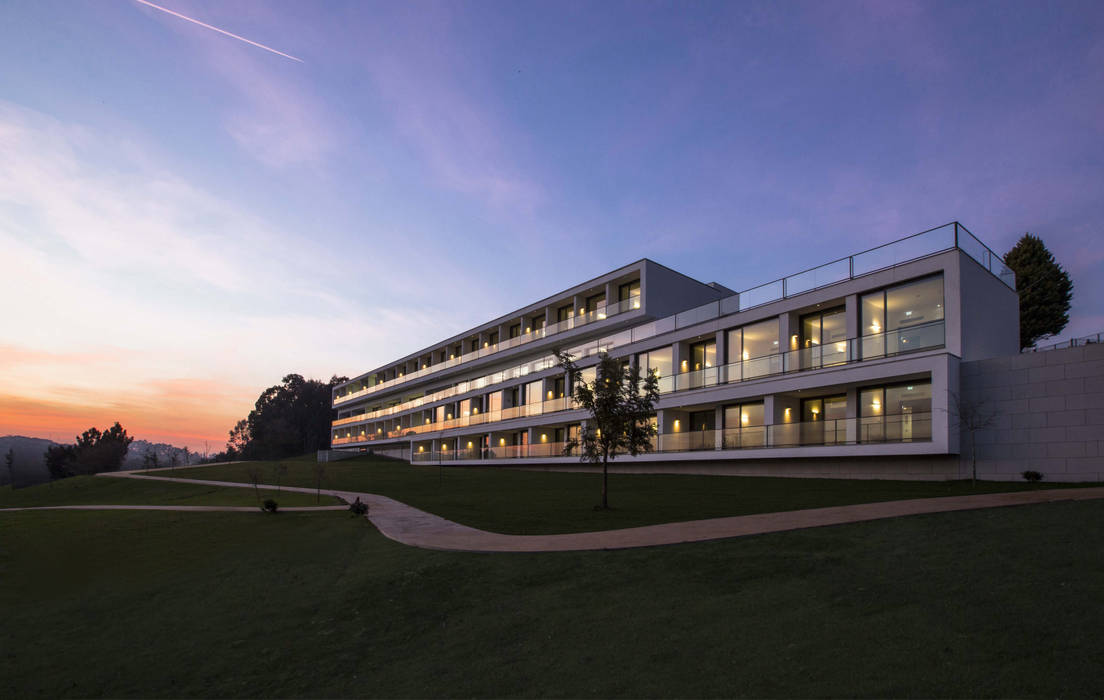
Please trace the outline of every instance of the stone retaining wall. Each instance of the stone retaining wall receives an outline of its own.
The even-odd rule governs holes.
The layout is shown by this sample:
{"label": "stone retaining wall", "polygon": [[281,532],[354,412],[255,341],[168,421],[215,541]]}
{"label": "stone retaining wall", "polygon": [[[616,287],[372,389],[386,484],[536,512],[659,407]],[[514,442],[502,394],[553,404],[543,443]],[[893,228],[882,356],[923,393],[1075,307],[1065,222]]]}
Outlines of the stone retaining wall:
{"label": "stone retaining wall", "polygon": [[[1104,481],[1104,343],[1078,347],[961,363],[962,400],[978,404],[981,410],[995,416],[992,427],[978,431],[976,436],[979,478],[1012,480],[1025,470],[1039,470],[1047,481]],[[970,436],[964,429],[961,436],[961,453],[965,475],[970,471]]]}

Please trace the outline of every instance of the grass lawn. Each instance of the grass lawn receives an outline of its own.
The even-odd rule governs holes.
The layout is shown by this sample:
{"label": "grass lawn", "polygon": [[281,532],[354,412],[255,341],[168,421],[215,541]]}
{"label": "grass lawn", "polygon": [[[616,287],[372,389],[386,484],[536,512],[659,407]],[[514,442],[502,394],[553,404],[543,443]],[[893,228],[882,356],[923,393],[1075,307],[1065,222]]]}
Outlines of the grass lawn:
{"label": "grass lawn", "polygon": [[[610,474],[610,511],[595,511],[593,506],[600,501],[601,473],[540,472],[497,468],[414,466],[392,460],[364,457],[327,464],[323,485],[332,488],[381,494],[463,524],[491,531],[515,534],[547,534],[601,530],[697,519],[904,499],[1056,487],[1060,484],[1031,485],[1025,482],[977,482],[922,482],[717,476]],[[179,475],[192,478],[248,482],[245,463],[177,470]],[[284,483],[314,487],[313,456],[283,460],[290,470]],[[272,473],[272,463],[261,463],[267,476]]]}
{"label": "grass lawn", "polygon": [[366,520],[339,513],[289,513],[279,517],[233,513],[33,512],[0,514],[0,697],[238,697],[446,696],[689,697],[1100,697],[1104,692],[1099,660],[1104,638],[1104,500],[919,516],[690,545],[605,552],[493,555],[430,551],[405,547],[382,537]]}
{"label": "grass lawn", "polygon": [[[168,505],[253,506],[258,504],[258,496],[253,490],[234,487],[218,487],[107,477],[78,476],[22,489],[0,488],[0,508],[61,505]],[[260,490],[259,499],[273,498],[281,507],[298,506],[330,505],[341,504],[340,500],[325,496],[317,504],[315,495],[283,491],[279,492]],[[177,475],[186,476],[181,470]]]}

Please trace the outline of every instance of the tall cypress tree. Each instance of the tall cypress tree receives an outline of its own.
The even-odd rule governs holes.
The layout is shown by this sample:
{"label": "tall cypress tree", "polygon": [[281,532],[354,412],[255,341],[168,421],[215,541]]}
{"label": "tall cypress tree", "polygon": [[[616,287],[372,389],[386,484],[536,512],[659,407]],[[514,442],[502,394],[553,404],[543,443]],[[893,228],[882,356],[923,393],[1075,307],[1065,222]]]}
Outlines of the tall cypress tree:
{"label": "tall cypress tree", "polygon": [[1021,349],[1033,346],[1040,338],[1060,333],[1069,322],[1069,312],[1072,296],[1073,284],[1068,274],[1058,263],[1039,237],[1026,233],[1005,256],[1005,263],[1015,272],[1019,298],[1020,320],[1020,341]]}

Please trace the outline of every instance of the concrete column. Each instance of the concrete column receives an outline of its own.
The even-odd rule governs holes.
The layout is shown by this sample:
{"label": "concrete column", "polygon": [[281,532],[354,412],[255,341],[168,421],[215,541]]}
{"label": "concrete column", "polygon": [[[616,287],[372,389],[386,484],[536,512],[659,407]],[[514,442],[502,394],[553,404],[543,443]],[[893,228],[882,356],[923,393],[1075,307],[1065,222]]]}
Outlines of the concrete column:
{"label": "concrete column", "polygon": [[719,405],[715,409],[714,426],[715,424],[715,449],[720,450],[723,446],[724,425],[723,421],[724,417],[724,407]]}
{"label": "concrete column", "polygon": [[605,304],[608,306],[617,303],[616,293],[617,295],[617,285],[612,282],[607,282],[605,286],[605,295],[606,299]]}
{"label": "concrete column", "polygon": [[860,334],[861,312],[859,299],[857,294],[852,294],[845,297],[846,338],[858,338]]}
{"label": "concrete column", "polygon": [[556,312],[556,306],[547,306],[544,311],[546,328],[550,328],[552,326],[557,323]]}
{"label": "concrete column", "polygon": [[847,443],[853,443],[857,442],[858,436],[858,389],[854,387],[849,387],[846,392],[846,403],[845,416],[848,420],[845,433]]}

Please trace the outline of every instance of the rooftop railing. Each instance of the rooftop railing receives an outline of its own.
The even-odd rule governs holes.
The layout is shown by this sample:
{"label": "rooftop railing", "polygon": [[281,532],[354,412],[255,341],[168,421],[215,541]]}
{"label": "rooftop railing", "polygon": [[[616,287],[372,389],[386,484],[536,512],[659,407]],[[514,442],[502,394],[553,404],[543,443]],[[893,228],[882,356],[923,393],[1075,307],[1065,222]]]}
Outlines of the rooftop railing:
{"label": "rooftop railing", "polygon": [[[958,248],[1015,291],[1015,275],[1004,263],[1003,259],[982,243],[960,223],[953,222],[740,292],[736,294],[632,329],[633,341],[695,325],[737,312],[743,311]],[[537,333],[509,340],[365,389],[334,398],[333,405],[337,406],[386,388],[390,388],[437,371],[543,337],[591,323],[639,307],[639,296],[553,325]]]}

